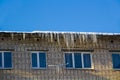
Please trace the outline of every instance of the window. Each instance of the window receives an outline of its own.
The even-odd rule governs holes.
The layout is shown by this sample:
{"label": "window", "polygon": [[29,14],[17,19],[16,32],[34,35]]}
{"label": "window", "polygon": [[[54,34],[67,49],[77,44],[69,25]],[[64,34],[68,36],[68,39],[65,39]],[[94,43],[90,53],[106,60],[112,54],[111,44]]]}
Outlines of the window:
{"label": "window", "polygon": [[92,68],[91,61],[91,54],[89,53],[65,53],[65,58],[66,68]]}
{"label": "window", "polygon": [[10,52],[0,52],[0,69],[8,69],[12,68],[12,53]]}
{"label": "window", "polygon": [[113,66],[114,69],[120,69],[120,54],[112,54]]}
{"label": "window", "polygon": [[46,68],[46,54],[45,53],[37,52],[33,52],[32,55],[32,68],[37,69],[42,68]]}

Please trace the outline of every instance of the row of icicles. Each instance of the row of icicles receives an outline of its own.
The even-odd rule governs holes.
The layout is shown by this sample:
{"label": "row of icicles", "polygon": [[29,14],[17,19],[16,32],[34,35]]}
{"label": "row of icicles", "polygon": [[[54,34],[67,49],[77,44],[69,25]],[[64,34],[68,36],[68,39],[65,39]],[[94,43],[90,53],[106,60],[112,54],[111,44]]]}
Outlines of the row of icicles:
{"label": "row of icicles", "polygon": [[[97,39],[96,34],[88,34],[74,33],[55,33],[51,32],[53,33],[35,33],[39,35],[38,36],[42,38],[42,39],[50,37],[50,41],[53,42],[54,40],[54,38],[56,38],[59,45],[60,45],[60,35],[62,35],[62,37],[63,37],[67,47],[71,46],[70,45],[74,46],[74,42],[76,38],[77,39],[78,38],[80,42],[90,41],[89,40],[90,38],[93,42],[94,43],[98,42],[97,41]],[[26,37],[26,33],[22,33],[23,38],[25,41]],[[14,33],[11,33],[12,40],[14,37]],[[31,35],[34,33],[30,33]]]}

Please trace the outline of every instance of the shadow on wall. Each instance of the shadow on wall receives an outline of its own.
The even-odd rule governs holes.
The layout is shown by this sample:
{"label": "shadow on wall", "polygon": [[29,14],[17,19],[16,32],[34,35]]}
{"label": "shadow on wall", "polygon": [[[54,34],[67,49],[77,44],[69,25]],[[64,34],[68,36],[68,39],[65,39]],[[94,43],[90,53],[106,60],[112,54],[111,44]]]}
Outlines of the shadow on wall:
{"label": "shadow on wall", "polygon": [[[59,74],[54,75],[53,76],[51,72],[50,75],[45,75],[50,73],[46,71],[47,70],[43,70],[42,69],[42,73],[36,73],[38,72],[34,73],[36,70],[32,72],[28,72],[23,70],[6,70],[5,72],[1,73],[3,71],[0,71],[1,75],[0,73],[0,80],[119,80],[119,77],[118,79],[116,78],[117,79],[112,79],[108,78],[109,76],[110,75],[106,76],[103,75],[107,74],[103,71],[104,72],[96,72],[95,70],[91,71],[90,72],[86,70],[87,71],[79,71],[78,75],[76,72],[75,74],[68,70],[66,74],[64,73],[59,75]],[[40,71],[41,71],[41,70],[37,70]],[[50,76],[51,74],[52,76]]]}

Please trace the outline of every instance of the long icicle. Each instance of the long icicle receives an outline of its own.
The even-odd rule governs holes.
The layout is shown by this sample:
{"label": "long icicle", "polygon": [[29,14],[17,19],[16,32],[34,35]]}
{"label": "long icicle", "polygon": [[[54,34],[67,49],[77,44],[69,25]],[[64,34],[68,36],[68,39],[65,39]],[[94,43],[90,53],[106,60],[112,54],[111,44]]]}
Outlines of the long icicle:
{"label": "long icicle", "polygon": [[25,41],[26,36],[25,32],[24,34],[23,32],[23,38]]}
{"label": "long icicle", "polygon": [[63,33],[64,40],[67,48],[69,48],[69,43],[68,36],[69,38],[68,34]]}
{"label": "long icicle", "polygon": [[50,33],[50,37],[52,43],[53,41],[53,33]]}
{"label": "long icicle", "polygon": [[57,41],[59,46],[61,46],[60,41],[60,36],[57,32]]}
{"label": "long icicle", "polygon": [[71,32],[70,36],[71,38],[70,37],[71,45],[73,48],[74,46],[74,36]]}
{"label": "long icicle", "polygon": [[85,36],[86,35],[82,34],[82,38],[83,44],[85,41]]}
{"label": "long icicle", "polygon": [[81,34],[80,33],[78,34],[80,45],[82,41],[81,37]]}
{"label": "long icicle", "polygon": [[96,34],[91,35],[93,36],[92,39],[93,39],[93,43],[96,43],[97,41],[97,39]]}

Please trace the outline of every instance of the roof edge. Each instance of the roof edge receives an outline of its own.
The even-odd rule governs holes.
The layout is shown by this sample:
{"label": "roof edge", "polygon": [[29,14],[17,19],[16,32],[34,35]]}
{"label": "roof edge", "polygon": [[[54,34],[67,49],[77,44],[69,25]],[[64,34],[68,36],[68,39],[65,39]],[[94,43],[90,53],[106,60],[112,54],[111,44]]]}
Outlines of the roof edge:
{"label": "roof edge", "polygon": [[77,34],[89,34],[102,35],[120,35],[120,33],[109,33],[105,32],[107,33],[101,32],[79,32],[65,31],[34,31],[30,32],[26,31],[0,31],[0,33],[55,33],[60,34],[60,33],[64,34],[64,33]]}

